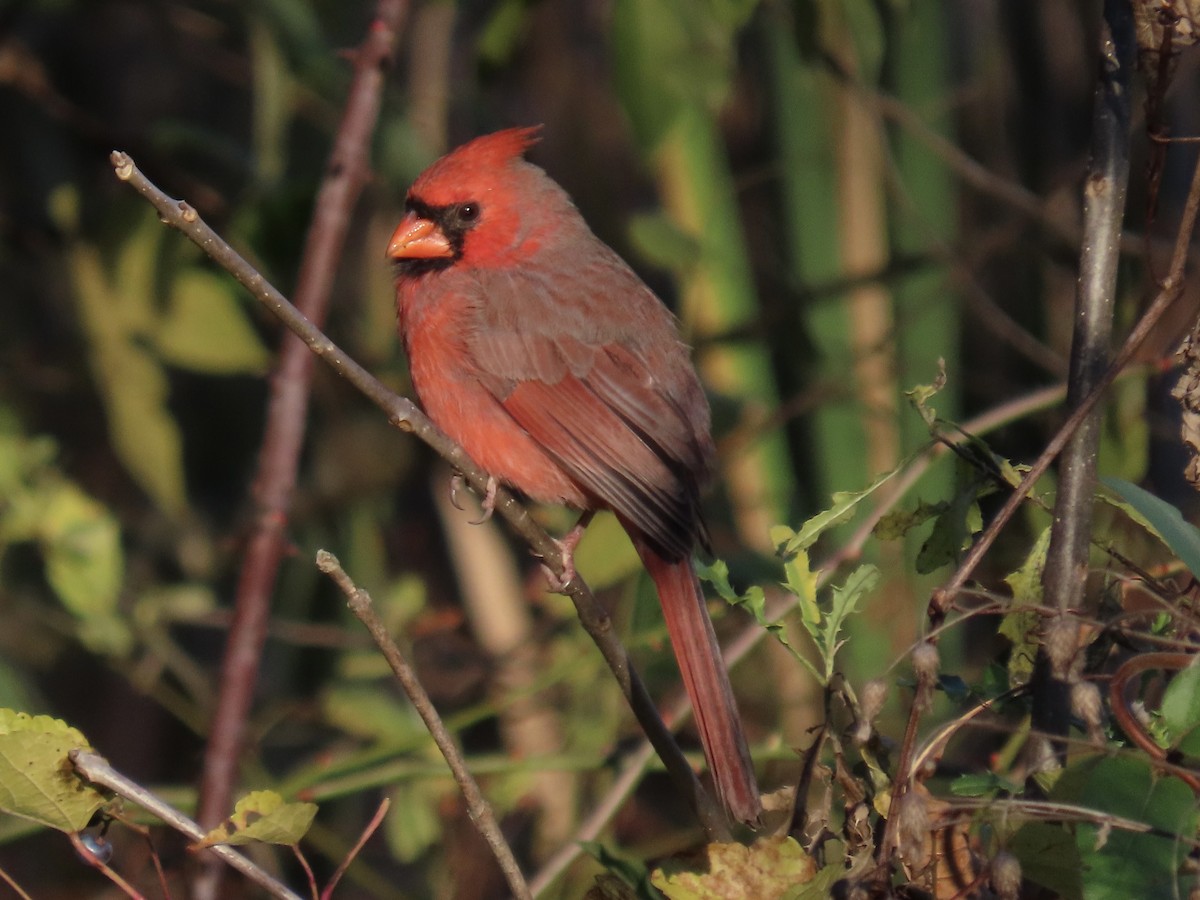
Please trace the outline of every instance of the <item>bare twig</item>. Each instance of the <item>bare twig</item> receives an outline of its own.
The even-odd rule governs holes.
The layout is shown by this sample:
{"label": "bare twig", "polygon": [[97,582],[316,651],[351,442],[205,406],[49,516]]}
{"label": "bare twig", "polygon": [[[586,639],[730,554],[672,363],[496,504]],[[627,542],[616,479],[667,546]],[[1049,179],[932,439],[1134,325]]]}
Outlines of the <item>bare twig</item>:
{"label": "bare twig", "polygon": [[[1096,389],[1109,359],[1118,264],[1130,163],[1131,70],[1135,60],[1131,9],[1125,0],[1107,0],[1101,39],[1101,72],[1094,100],[1091,159],[1084,189],[1084,239],[1082,243],[1066,407],[1073,410]],[[1033,682],[1033,729],[1065,738],[1070,723],[1070,685],[1073,668],[1082,661],[1070,612],[1082,604],[1090,545],[1094,485],[1103,411],[1095,404],[1063,451],[1047,558],[1042,578],[1043,596],[1056,611],[1043,630]]]}
{"label": "bare twig", "polygon": [[103,874],[123,893],[132,900],[145,900],[144,896],[131,885],[85,844],[79,833],[71,832],[68,836],[80,859]]}
{"label": "bare twig", "polygon": [[[292,501],[305,429],[314,361],[301,340],[285,334],[272,384],[253,492],[256,509],[254,530],[248,541],[236,592],[234,617],[224,655],[217,700],[209,732],[198,801],[197,820],[209,827],[223,817],[233,794],[247,717],[251,709],[266,632],[271,598],[286,545],[285,529]],[[408,3],[404,0],[379,0],[370,30],[354,57],[354,76],[326,172],[316,200],[297,281],[297,304],[309,319],[319,323],[325,318],[333,281],[353,208],[368,177],[370,138],[375,129],[384,80],[383,66],[391,57]],[[209,867],[193,879],[193,895],[202,900],[216,900],[221,869]]]}
{"label": "bare twig", "polygon": [[466,761],[413,670],[374,611],[369,595],[355,585],[332,554],[321,549],[316,558],[318,569],[329,575],[346,597],[349,608],[368,630],[439,749],[467,803],[469,816],[490,848],[515,897],[532,900],[532,895],[491,808],[467,766]]}
{"label": "bare twig", "polygon": [[33,900],[27,892],[4,870],[0,867],[0,880],[7,884],[21,900]]}
{"label": "bare twig", "polygon": [[360,836],[358,840],[338,866],[321,894],[321,900],[331,900],[333,892],[348,868],[370,838],[382,823],[390,806],[390,800],[385,797],[381,802],[376,812]]}
{"label": "bare twig", "polygon": [[[283,297],[264,277],[206,224],[188,203],[170,198],[145,177],[129,155],[115,150],[111,157],[117,176],[131,185],[155,207],[165,223],[181,231],[242,284],[316,354],[386,414],[393,426],[412,433],[447,460],[481,496],[488,490],[488,475],[445,435],[409,400],[396,395],[346,354]],[[600,650],[641,726],[679,790],[687,797],[712,841],[729,840],[729,829],[723,813],[700,784],[698,778],[661,717],[613,629],[611,621],[579,573],[562,589],[574,604],[584,628]],[[518,536],[560,577],[564,571],[561,549],[510,493],[501,486],[495,493],[495,512],[503,517]]]}
{"label": "bare twig", "polygon": [[[152,793],[112,768],[104,758],[92,751],[76,749],[69,752],[70,762],[81,776],[94,784],[105,788],[145,809],[171,827],[197,842],[204,837],[205,831],[198,825]],[[204,847],[201,852],[211,853],[261,887],[272,896],[286,900],[301,900],[300,896],[282,884],[243,855],[223,844]]]}

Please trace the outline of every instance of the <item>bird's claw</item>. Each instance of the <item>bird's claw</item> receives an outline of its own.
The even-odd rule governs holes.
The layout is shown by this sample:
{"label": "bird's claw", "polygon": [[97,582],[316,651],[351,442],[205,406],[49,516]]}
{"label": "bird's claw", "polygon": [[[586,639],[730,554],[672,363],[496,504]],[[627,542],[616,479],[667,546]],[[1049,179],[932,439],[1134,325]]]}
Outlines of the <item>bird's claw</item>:
{"label": "bird's claw", "polygon": [[464,508],[459,501],[459,493],[465,486],[465,480],[461,473],[456,472],[450,477],[449,488],[449,497],[451,504],[456,510],[464,511]]}
{"label": "bird's claw", "polygon": [[[484,495],[481,499],[482,515],[477,519],[471,520],[470,524],[477,525],[482,524],[490,519],[494,512],[498,483],[495,477],[489,475]],[[453,507],[460,511],[465,511],[465,507],[459,502],[459,493],[467,486],[464,476],[457,472],[450,477],[450,501]]]}
{"label": "bird's claw", "polygon": [[584,512],[578,522],[561,540],[555,539],[555,543],[559,549],[562,562],[562,574],[556,573],[543,562],[542,567],[552,592],[565,593],[566,588],[576,575],[576,569],[574,563],[574,552],[595,512],[589,510]]}

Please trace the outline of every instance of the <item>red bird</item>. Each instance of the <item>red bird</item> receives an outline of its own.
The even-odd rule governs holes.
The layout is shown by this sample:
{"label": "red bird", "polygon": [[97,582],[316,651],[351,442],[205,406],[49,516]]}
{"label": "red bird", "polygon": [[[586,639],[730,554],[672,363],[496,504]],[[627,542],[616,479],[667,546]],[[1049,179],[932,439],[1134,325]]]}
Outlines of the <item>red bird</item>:
{"label": "red bird", "polygon": [[406,198],[406,215],[392,236],[387,252],[396,269],[398,317],[415,390],[429,417],[495,479],[540,502],[563,504],[585,511],[610,509],[623,525],[654,582],[720,800],[735,819],[753,824],[762,808],[739,715],[691,557],[694,545],[707,539],[699,508],[699,492],[714,468],[709,407],[671,313],[627,265],[593,234],[564,190],[522,155],[538,138],[538,128],[516,128],[477,138],[435,162],[417,178]]}

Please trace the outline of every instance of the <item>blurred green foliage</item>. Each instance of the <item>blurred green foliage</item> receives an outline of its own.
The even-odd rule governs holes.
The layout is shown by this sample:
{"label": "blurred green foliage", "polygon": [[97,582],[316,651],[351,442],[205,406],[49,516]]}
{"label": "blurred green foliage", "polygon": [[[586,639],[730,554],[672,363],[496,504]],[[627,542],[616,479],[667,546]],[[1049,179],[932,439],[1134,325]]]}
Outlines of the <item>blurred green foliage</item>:
{"label": "blurred green foliage", "polygon": [[[901,497],[883,479],[949,421],[963,421],[1057,378],[1010,341],[1013,327],[1061,362],[1069,335],[1075,262],[1055,231],[967,177],[975,165],[1047,202],[1046,216],[1074,216],[1086,145],[1097,12],[1065,2],[953,5],[926,0],[617,0],[613,1],[414,3],[384,95],[370,187],[353,215],[328,329],[332,337],[396,390],[408,391],[383,251],[408,182],[446,145],[506,125],[546,123],[533,158],[568,188],[599,235],[625,255],[677,312],[711,396],[722,471],[709,505],[719,594],[761,605],[791,593],[792,655],[758,651],[734,674],[766,787],[796,784],[813,725],[853,713],[852,684],[900,678],[894,666],[915,641],[927,587],[956,562],[992,507],[995,474],[1040,449],[1048,424],[1036,416],[1004,421],[955,465],[939,462]],[[350,76],[344,55],[370,28],[372,4],[287,0],[25,0],[0,7],[0,489],[0,703],[78,725],[116,765],[188,802],[204,740],[245,535],[253,525],[253,471],[278,328],[237,287],[112,177],[107,152],[123,148],[167,191],[186,200],[286,293],[290,290]],[[516,648],[491,654],[462,585],[480,550],[452,549],[440,520],[445,473],[327,371],[319,370],[271,628],[242,785],[321,805],[305,843],[324,872],[342,860],[383,793],[394,801],[382,832],[350,870],[345,897],[450,896],[460,876],[497,893],[449,779],[381,661],[310,563],[317,547],[334,549],[375,600],[462,742],[532,871],[563,843],[612,784],[634,726],[563,598],[545,595],[535,563],[518,547],[512,576],[495,571],[496,587],[529,607]],[[655,695],[669,698],[679,682],[650,592],[621,529],[601,517],[579,549],[579,568],[607,601]],[[981,616],[946,637],[935,721],[1007,692],[1015,654]],[[609,856],[660,857],[696,841],[689,814],[655,770],[603,837]],[[1069,896],[1104,896],[1053,866],[1112,862],[1087,832],[1039,822],[1035,834],[981,819],[975,834],[1020,851],[1030,873]],[[1130,378],[1119,387],[1101,463],[1131,482],[1149,473],[1172,509],[1181,504],[1155,449],[1146,381]],[[59,835],[0,826],[0,866],[36,892],[96,889]],[[1173,784],[1126,760],[1118,773],[1099,765],[1071,801],[1097,803],[1122,771],[1138,786],[1113,812],[1194,833],[1195,817]],[[999,604],[1036,602],[1044,512],[1015,525],[977,579]],[[949,751],[949,768],[988,774],[993,797],[1017,775],[987,769],[1028,726],[1017,703]],[[840,551],[877,501],[899,508],[837,578],[841,593],[817,594],[820,561]],[[868,788],[871,816],[887,810],[889,749],[878,742],[847,764]],[[1122,848],[1145,857],[1138,884],[1174,879],[1180,857],[1146,835],[1124,835]],[[949,372],[936,417],[913,413],[902,394],[939,369]],[[1196,743],[1178,711],[1194,709],[1186,682],[1163,709],[1181,743]],[[601,865],[577,862],[551,893],[580,897]],[[877,711],[880,734],[899,737],[903,703]],[[728,610],[717,629],[731,635],[751,618]],[[1168,554],[1139,532],[1138,559]],[[1110,540],[1127,541],[1129,524],[1115,513]],[[1137,266],[1129,265],[1121,299],[1136,295]],[[558,531],[570,520],[557,511],[538,511]],[[1032,626],[1003,631],[1022,649]]]}

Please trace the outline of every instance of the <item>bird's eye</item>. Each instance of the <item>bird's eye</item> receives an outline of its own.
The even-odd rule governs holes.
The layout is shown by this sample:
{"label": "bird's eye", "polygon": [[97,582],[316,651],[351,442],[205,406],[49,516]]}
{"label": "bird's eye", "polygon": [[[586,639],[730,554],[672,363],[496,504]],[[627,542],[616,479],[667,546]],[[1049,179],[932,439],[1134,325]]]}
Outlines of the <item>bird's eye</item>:
{"label": "bird's eye", "polygon": [[478,220],[481,211],[479,205],[476,203],[467,202],[460,205],[457,210],[458,217],[461,222],[465,224],[471,224]]}

